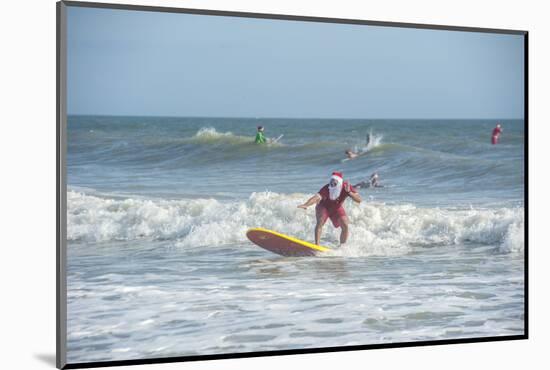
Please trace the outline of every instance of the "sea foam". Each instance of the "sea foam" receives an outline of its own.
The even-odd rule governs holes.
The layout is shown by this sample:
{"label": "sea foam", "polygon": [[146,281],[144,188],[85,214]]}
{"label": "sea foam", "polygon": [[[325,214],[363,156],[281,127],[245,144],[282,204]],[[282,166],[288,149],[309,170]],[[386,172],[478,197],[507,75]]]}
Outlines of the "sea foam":
{"label": "sea foam", "polygon": [[[68,240],[73,241],[96,242],[137,240],[142,239],[173,240],[175,245],[182,248],[209,247],[248,243],[245,234],[249,227],[262,227],[271,229],[306,240],[312,240],[315,215],[313,207],[307,210],[297,209],[297,205],[307,199],[307,194],[252,193],[248,199],[240,201],[221,201],[214,199],[152,200],[144,199],[120,199],[106,198],[74,191],[68,191]],[[345,247],[340,249],[338,253],[353,256],[378,255],[403,255],[419,248],[445,246],[477,244],[495,246],[498,251],[505,253],[522,253],[524,245],[524,208],[465,209],[421,208],[410,204],[392,205],[364,202],[358,205],[349,202],[346,207],[350,222],[350,238]],[[332,246],[338,244],[339,232],[328,221],[325,226],[323,243]]]}
{"label": "sea foam", "polygon": [[211,127],[201,127],[191,139],[191,141],[202,143],[213,143],[220,142],[233,144],[252,143],[254,139],[254,133],[249,137],[236,135],[229,131],[227,132],[218,132],[215,128]]}

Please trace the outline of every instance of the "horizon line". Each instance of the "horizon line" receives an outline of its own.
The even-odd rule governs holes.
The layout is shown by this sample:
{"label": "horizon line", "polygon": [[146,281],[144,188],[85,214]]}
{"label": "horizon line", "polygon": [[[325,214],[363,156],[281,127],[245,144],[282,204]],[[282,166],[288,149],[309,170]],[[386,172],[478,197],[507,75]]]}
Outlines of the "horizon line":
{"label": "horizon line", "polygon": [[222,116],[214,115],[210,116],[206,115],[191,115],[187,116],[183,115],[163,115],[147,114],[143,115],[135,114],[109,114],[71,113],[67,113],[67,117],[74,116],[89,116],[112,117],[139,117],[162,118],[217,118],[240,119],[249,119],[253,120],[270,119],[282,119],[297,120],[301,119],[320,120],[456,120],[524,120],[525,117],[454,117],[435,117],[431,118],[425,117],[410,117],[406,118],[390,117],[294,117],[272,116]]}

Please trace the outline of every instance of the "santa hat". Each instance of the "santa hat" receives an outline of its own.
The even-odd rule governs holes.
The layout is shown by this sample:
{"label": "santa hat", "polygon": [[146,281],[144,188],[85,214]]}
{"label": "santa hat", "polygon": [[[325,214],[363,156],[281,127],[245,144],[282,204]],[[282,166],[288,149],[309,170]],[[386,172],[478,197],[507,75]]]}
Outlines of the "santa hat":
{"label": "santa hat", "polygon": [[331,177],[337,177],[343,180],[343,174],[340,172],[333,172]]}

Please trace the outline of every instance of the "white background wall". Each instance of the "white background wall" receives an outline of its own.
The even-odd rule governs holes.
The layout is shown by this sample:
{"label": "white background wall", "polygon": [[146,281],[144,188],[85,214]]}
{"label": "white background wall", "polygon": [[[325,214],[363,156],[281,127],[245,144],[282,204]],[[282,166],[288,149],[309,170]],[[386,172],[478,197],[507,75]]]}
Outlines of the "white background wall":
{"label": "white background wall", "polygon": [[[55,0],[12,0],[2,3],[0,29],[0,92],[0,152],[1,168],[0,215],[0,293],[0,368],[37,369],[53,368],[55,353],[55,72]],[[212,0],[194,1],[126,0],[127,3],[151,5],[362,19],[480,27],[521,29],[530,31],[530,149],[529,219],[530,227],[530,339],[526,341],[488,343],[260,358],[131,367],[134,369],[234,370],[279,369],[395,369],[496,369],[545,368],[550,363],[546,356],[550,349],[550,312],[549,238],[545,236],[550,184],[548,172],[549,120],[550,23],[544,1],[472,0],[329,1],[313,0]]]}

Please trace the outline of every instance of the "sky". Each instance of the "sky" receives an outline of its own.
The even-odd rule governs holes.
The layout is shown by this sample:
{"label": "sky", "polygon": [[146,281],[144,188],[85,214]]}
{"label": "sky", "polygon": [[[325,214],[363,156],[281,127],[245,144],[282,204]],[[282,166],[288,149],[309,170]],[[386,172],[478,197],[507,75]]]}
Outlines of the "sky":
{"label": "sky", "polygon": [[67,101],[69,114],[160,116],[325,118],[483,118],[524,118],[524,43],[522,35],[498,34],[260,19],[73,7],[69,6],[67,16]]}

